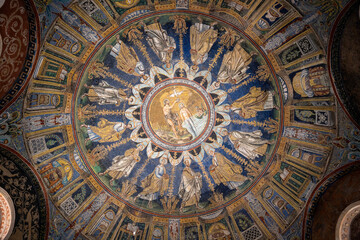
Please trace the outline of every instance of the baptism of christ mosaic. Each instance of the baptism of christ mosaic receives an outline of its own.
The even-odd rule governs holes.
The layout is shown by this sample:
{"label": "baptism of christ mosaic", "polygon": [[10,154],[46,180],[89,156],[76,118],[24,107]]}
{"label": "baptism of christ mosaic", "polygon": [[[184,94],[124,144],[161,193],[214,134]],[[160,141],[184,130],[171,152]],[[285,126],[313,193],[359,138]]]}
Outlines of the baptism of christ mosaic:
{"label": "baptism of christ mosaic", "polygon": [[281,97],[277,82],[263,53],[247,36],[238,30],[217,20],[205,16],[195,17],[180,12],[172,15],[150,16],[139,20],[130,26],[118,29],[95,48],[95,53],[88,58],[83,71],[79,76],[76,89],[76,99],[73,110],[75,140],[94,178],[120,200],[133,207],[143,209],[152,214],[163,213],[180,216],[215,211],[217,206],[229,204],[232,199],[242,196],[264,172],[274,156],[274,151],[281,129]]}
{"label": "baptism of christ mosaic", "polygon": [[[153,137],[152,133],[163,142],[170,143],[166,144],[158,143],[158,144],[170,150],[175,150],[179,146],[192,146],[194,147],[200,144],[205,138],[200,138],[207,127],[207,134],[211,132],[212,127],[209,123],[210,116],[214,117],[213,111],[210,114],[210,106],[212,104],[212,99],[207,92],[196,83],[192,81],[181,79],[175,79],[162,82],[155,87],[148,95],[144,102],[142,114],[143,118],[143,123],[149,121],[150,129],[146,125],[144,129],[152,132],[147,135]],[[190,144],[196,140],[197,144]],[[158,90],[158,86],[162,89]],[[156,90],[158,91],[152,95]],[[204,95],[208,97],[206,99]]]}

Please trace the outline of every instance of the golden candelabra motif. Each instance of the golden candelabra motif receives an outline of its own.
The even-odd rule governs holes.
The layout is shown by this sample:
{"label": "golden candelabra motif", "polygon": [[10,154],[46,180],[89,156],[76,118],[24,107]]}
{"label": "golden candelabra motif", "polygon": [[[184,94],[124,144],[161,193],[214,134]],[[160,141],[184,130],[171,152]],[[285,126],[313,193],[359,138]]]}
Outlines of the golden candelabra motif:
{"label": "golden candelabra motif", "polygon": [[212,183],[207,171],[206,171],[205,167],[202,162],[200,158],[198,157],[197,156],[198,162],[198,163],[203,174],[207,182],[209,187],[212,192],[214,197],[217,200],[213,203],[216,204],[214,205],[221,204],[223,200],[222,196],[216,193],[215,190],[214,185]]}
{"label": "golden candelabra motif", "polygon": [[173,164],[170,178],[170,185],[169,187],[167,196],[165,196],[160,200],[165,211],[165,212],[170,213],[174,212],[177,204],[180,201],[175,197],[177,196],[173,196],[173,192],[175,176],[175,170],[176,166],[174,165]]}
{"label": "golden candelabra motif", "polygon": [[269,118],[271,119],[266,120],[265,123],[266,124],[265,129],[269,134],[274,133],[278,131],[279,127],[279,122],[277,120],[273,119]]}
{"label": "golden candelabra motif", "polygon": [[174,166],[173,164],[171,173],[170,178],[170,184],[168,192],[168,196],[171,198],[173,195],[174,182],[175,176],[175,164]]}
{"label": "golden candelabra motif", "polygon": [[118,189],[119,195],[125,199],[127,199],[131,196],[136,192],[136,188],[132,181],[128,180],[124,181],[122,184],[121,190],[120,188]]}
{"label": "golden candelabra motif", "polygon": [[180,55],[180,62],[179,60],[180,66],[180,77],[184,77],[184,69],[185,63],[184,59],[183,40],[183,36],[186,34],[188,27],[186,27],[186,19],[190,19],[188,17],[184,16],[175,15],[175,16],[170,17],[170,20],[174,20],[174,26],[173,28],[175,31],[179,36]]}
{"label": "golden candelabra motif", "polygon": [[175,196],[165,196],[164,198],[160,199],[161,202],[165,212],[169,213],[173,213],[174,212],[177,205],[179,201]]}
{"label": "golden candelabra motif", "polygon": [[213,68],[216,64],[220,56],[226,47],[227,48],[231,47],[240,37],[234,30],[230,29],[225,27],[225,28],[222,29],[226,31],[225,32],[220,38],[220,42],[218,43],[222,46],[217,50],[217,52],[215,56],[210,63],[206,74],[203,78],[200,84],[202,85],[205,83],[206,79],[210,73]]}

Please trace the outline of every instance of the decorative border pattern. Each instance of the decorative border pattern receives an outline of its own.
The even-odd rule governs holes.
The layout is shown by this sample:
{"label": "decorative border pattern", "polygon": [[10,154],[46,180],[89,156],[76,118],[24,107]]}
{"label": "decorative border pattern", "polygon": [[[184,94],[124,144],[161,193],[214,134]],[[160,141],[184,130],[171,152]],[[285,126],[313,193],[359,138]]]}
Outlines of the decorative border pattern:
{"label": "decorative border pattern", "polygon": [[341,72],[340,65],[340,52],[341,40],[343,35],[344,27],[350,15],[349,9],[357,2],[353,0],[344,8],[336,20],[332,29],[328,47],[328,58],[329,74],[333,87],[335,94],[343,109],[354,124],[359,128],[360,118],[360,113],[357,108],[352,104],[352,100],[349,95],[344,89],[345,89]]}
{"label": "decorative border pattern", "polygon": [[0,155],[11,161],[22,171],[26,174],[28,179],[31,183],[34,190],[37,194],[37,199],[36,201],[38,206],[39,214],[39,239],[47,239],[49,230],[49,209],[48,198],[45,187],[41,180],[41,178],[36,171],[28,161],[22,157],[15,151],[5,146],[0,144]]}
{"label": "decorative border pattern", "polygon": [[350,164],[346,165],[335,171],[331,173],[327,176],[317,185],[309,199],[307,204],[305,208],[305,212],[303,222],[302,239],[305,240],[312,239],[311,235],[312,233],[312,226],[315,212],[318,204],[321,198],[325,193],[328,189],[330,187],[339,179],[353,171],[360,169],[360,163],[355,162]]}
{"label": "decorative border pattern", "polygon": [[39,22],[33,2],[28,0],[25,0],[25,6],[28,13],[29,33],[29,37],[28,48],[26,54],[25,60],[23,64],[23,67],[13,85],[9,91],[4,96],[0,101],[0,112],[2,112],[13,103],[16,99],[22,92],[27,84],[34,70],[33,66],[36,62],[38,57],[39,51],[39,43],[36,39],[40,39],[39,26]]}

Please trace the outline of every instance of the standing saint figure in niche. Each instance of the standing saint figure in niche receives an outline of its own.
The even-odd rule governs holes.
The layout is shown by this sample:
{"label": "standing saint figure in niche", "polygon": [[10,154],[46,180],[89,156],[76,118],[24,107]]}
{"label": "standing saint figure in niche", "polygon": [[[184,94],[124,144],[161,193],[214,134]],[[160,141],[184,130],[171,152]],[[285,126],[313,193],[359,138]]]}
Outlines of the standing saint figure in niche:
{"label": "standing saint figure in niche", "polygon": [[248,178],[242,174],[243,170],[241,166],[232,162],[220,153],[211,152],[213,153],[209,154],[213,157],[212,160],[212,164],[209,168],[210,174],[214,180],[216,184],[218,184],[222,183],[227,186],[231,189],[235,189],[238,191],[237,187],[243,184]]}
{"label": "standing saint figure in niche", "polygon": [[217,39],[218,35],[218,31],[213,29],[213,26],[217,23],[215,22],[214,22],[209,25],[203,24],[201,18],[199,18],[200,23],[196,23],[190,27],[190,42],[191,48],[190,52],[191,56],[191,60],[194,64],[193,68],[196,69],[198,65],[203,63],[207,60],[208,56],[208,53]]}
{"label": "standing saint figure in niche", "polygon": [[246,119],[255,117],[258,111],[263,111],[270,110],[274,108],[273,93],[270,91],[264,91],[259,87],[253,86],[252,88],[251,86],[249,93],[240,98],[236,100],[229,106],[227,108],[233,111],[242,117]]}
{"label": "standing saint figure in niche", "polygon": [[152,208],[152,201],[157,199],[158,195],[163,196],[165,192],[168,188],[169,182],[169,176],[166,172],[164,165],[166,162],[166,160],[160,160],[161,164],[157,166],[153,172],[144,179],[141,182],[141,186],[143,189],[138,195],[136,198],[138,197],[149,200],[148,206]]}
{"label": "standing saint figure in niche", "polygon": [[126,129],[131,127],[131,125],[126,125],[125,123],[119,122],[111,122],[106,119],[102,118],[101,118],[97,125],[98,126],[85,125],[81,125],[81,127],[86,127],[87,131],[89,137],[84,141],[87,142],[90,140],[93,142],[105,143],[106,142],[114,142],[120,140],[122,134]]}
{"label": "standing saint figure in niche", "polygon": [[132,47],[129,47],[121,40],[119,35],[116,35],[116,42],[115,46],[107,45],[107,47],[111,48],[110,55],[116,58],[117,64],[117,68],[123,71],[128,74],[142,77],[143,79],[147,79],[147,76],[145,74],[145,68],[143,64],[139,59],[135,51]]}
{"label": "standing saint figure in niche", "polygon": [[185,167],[182,174],[179,190],[179,195],[182,200],[180,211],[184,211],[183,210],[184,207],[194,205],[198,208],[198,205],[200,200],[202,184],[202,177],[200,173],[198,172],[194,172],[190,167],[190,160],[185,160]]}
{"label": "standing saint figure in niche", "polygon": [[249,67],[248,66],[252,61],[252,56],[244,50],[241,46],[241,42],[245,40],[241,39],[241,40],[237,42],[232,51],[229,52],[224,55],[223,59],[218,75],[218,81],[222,83],[226,83],[237,84],[249,76],[246,72]]}
{"label": "standing saint figure in niche", "polygon": [[89,101],[93,102],[97,102],[99,105],[114,104],[118,107],[122,101],[128,100],[128,98],[124,90],[120,88],[116,88],[110,85],[105,81],[102,80],[97,86],[93,85],[89,86],[85,84],[84,87],[89,89],[88,93],[83,94],[82,97],[88,97]]}
{"label": "standing saint figure in niche", "polygon": [[114,180],[129,176],[131,172],[136,164],[136,163],[140,161],[140,157],[139,155],[140,149],[138,148],[133,148],[126,150],[124,155],[114,157],[112,164],[105,172],[101,173],[99,173],[100,177],[107,174],[113,178],[110,180],[110,184],[112,184]]}
{"label": "standing saint figure in niche", "polygon": [[146,26],[143,22],[145,32],[147,36],[146,35],[146,39],[152,49],[162,62],[166,63],[166,67],[169,68],[171,60],[172,60],[173,52],[176,48],[176,44],[174,38],[169,36],[165,30],[162,27],[158,21],[158,18],[156,18],[154,23]]}
{"label": "standing saint figure in niche", "polygon": [[234,131],[229,134],[229,138],[231,142],[234,146],[237,151],[241,154],[248,159],[253,160],[257,157],[265,155],[267,148],[268,144],[272,143],[268,140],[262,138],[262,132],[259,130],[255,130],[257,131],[250,132]]}

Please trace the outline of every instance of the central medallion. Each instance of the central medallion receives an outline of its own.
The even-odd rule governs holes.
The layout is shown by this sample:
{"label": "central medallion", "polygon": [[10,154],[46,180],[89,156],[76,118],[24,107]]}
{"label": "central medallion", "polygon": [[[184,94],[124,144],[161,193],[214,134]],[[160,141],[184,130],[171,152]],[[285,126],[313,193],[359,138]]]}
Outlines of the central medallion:
{"label": "central medallion", "polygon": [[178,151],[188,150],[196,147],[202,143],[211,133],[214,123],[214,115],[215,117],[214,105],[211,97],[202,86],[200,86],[197,82],[181,78],[167,80],[159,83],[152,89],[148,93],[145,98],[141,113],[142,120],[145,132],[152,139],[153,143],[164,149]]}

